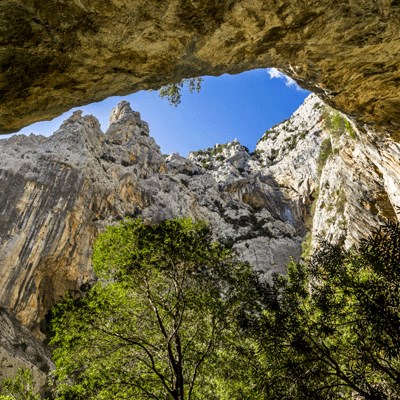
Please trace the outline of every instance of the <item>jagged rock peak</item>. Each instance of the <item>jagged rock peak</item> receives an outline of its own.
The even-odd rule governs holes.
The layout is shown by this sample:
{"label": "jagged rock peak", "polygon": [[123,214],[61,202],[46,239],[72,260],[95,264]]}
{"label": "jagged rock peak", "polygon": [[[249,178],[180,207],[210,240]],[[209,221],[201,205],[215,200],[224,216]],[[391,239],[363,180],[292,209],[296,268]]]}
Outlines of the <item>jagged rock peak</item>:
{"label": "jagged rock peak", "polygon": [[253,169],[257,169],[255,164],[258,164],[258,161],[253,159],[250,154],[249,149],[241,144],[237,139],[235,139],[225,144],[216,144],[214,147],[189,153],[189,159],[198,165],[209,171],[217,182],[227,182],[237,178]]}
{"label": "jagged rock peak", "polygon": [[[123,99],[112,111],[109,120],[109,125],[111,125],[116,122],[124,122],[126,121],[135,119],[134,111],[130,108],[130,103],[124,100]],[[139,117],[140,119],[140,115],[139,113]]]}
{"label": "jagged rock peak", "polygon": [[[109,127],[105,135],[111,135],[113,140],[120,141],[121,144],[130,140],[134,136],[140,135],[143,136],[149,136],[149,128],[147,122],[141,120],[140,113],[132,110],[129,102],[123,100],[112,110],[109,121]],[[117,135],[119,137],[113,137]]]}
{"label": "jagged rock peak", "polygon": [[60,128],[67,128],[72,125],[78,124],[79,125],[86,124],[89,128],[100,129],[100,123],[96,117],[92,115],[83,116],[83,111],[81,110],[77,110],[73,112],[71,116],[64,121],[63,122]]}
{"label": "jagged rock peak", "polygon": [[146,122],[141,120],[141,116],[139,112],[133,111],[131,107],[129,102],[123,100],[113,109],[110,115],[109,122],[110,128],[114,123],[118,123],[127,125],[131,124],[136,125],[144,125],[148,126]]}

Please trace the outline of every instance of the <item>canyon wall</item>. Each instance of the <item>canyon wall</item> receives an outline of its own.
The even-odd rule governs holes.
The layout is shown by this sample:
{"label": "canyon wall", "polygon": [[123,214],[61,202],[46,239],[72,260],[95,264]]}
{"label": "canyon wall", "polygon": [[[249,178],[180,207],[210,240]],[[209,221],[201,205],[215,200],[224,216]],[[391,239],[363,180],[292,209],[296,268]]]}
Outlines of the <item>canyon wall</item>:
{"label": "canyon wall", "polygon": [[382,133],[388,132],[398,139],[400,120],[400,69],[400,4],[398,0],[285,0],[108,0],[104,1],[86,0],[1,0],[0,8],[0,133],[15,131],[35,121],[52,118],[73,107],[100,100],[112,95],[121,95],[144,89],[154,88],[189,77],[227,73],[233,74],[256,68],[276,67],[298,81],[300,85],[316,93],[328,103],[357,121],[360,126],[367,124]]}
{"label": "canyon wall", "polygon": [[203,153],[208,158],[207,167],[202,161],[200,156],[193,154],[188,160],[177,154],[163,156],[153,138],[149,137],[149,129],[138,113],[131,110],[128,103],[122,102],[113,110],[108,131],[103,134],[96,118],[75,112],[52,137],[18,135],[0,142],[0,256],[0,378],[12,376],[20,366],[31,369],[38,384],[42,386],[52,365],[45,345],[41,343],[48,333],[47,318],[49,310],[67,291],[77,295],[86,290],[93,278],[91,267],[91,251],[96,236],[106,226],[117,222],[123,218],[139,216],[148,222],[156,222],[175,217],[185,216],[210,221],[217,238],[227,245],[236,247],[245,258],[268,275],[274,272],[283,272],[290,257],[300,258],[304,224],[288,198],[284,196],[273,177],[260,171],[259,161],[251,156],[245,148],[235,141]]}
{"label": "canyon wall", "polygon": [[1,211],[0,216],[0,302],[40,337],[40,324],[49,309],[67,290],[78,291],[91,280],[90,255],[95,237],[105,226],[127,216],[139,216],[154,223],[177,215],[209,220],[218,239],[229,245],[234,245],[248,260],[268,274],[275,271],[283,272],[289,256],[299,257],[301,244],[308,230],[311,246],[320,237],[343,243],[348,247],[357,242],[386,218],[396,219],[399,211],[400,197],[399,144],[387,138],[383,139],[367,131],[360,132],[351,121],[312,94],[290,119],[274,127],[263,135],[252,154],[237,141],[190,153],[188,160],[176,154],[163,157],[158,146],[149,135],[148,125],[123,101],[111,114],[109,131],[103,134],[95,117],[74,113],[52,137],[32,136],[16,136],[0,142],[1,159],[0,166]]}
{"label": "canyon wall", "polygon": [[32,368],[36,381],[42,386],[52,365],[45,345],[41,342],[47,335],[46,315],[51,307],[67,291],[80,294],[93,279],[90,258],[94,239],[104,227],[130,215],[154,222],[180,215],[209,220],[219,240],[234,248],[268,277],[273,272],[284,272],[287,259],[307,256],[321,237],[351,247],[387,218],[398,221],[400,210],[400,28],[400,3],[396,0],[312,0],[308,1],[236,0],[48,0],[2,0],[0,4],[0,134],[13,132],[33,122],[51,118],[72,107],[144,89],[151,89],[189,77],[235,73],[256,68],[276,67],[319,96],[311,96],[292,118],[265,133],[252,154],[237,141],[192,153],[187,160],[176,154],[163,156],[149,133],[148,125],[123,102],[112,113],[109,130],[103,134],[95,117],[74,113],[51,138],[17,136],[0,143],[0,378],[13,375],[18,367]]}
{"label": "canyon wall", "polygon": [[[0,142],[0,263],[0,317],[2,362],[10,366],[9,372],[21,364],[33,368],[42,383],[51,364],[45,349],[38,340],[44,340],[48,332],[47,315],[52,306],[68,291],[77,295],[84,292],[92,280],[91,253],[95,238],[107,225],[115,223],[125,217],[140,217],[149,222],[157,222],[170,218],[184,216],[210,221],[217,239],[236,250],[268,279],[273,272],[284,273],[288,260],[307,256],[321,238],[341,243],[349,247],[368,235],[387,219],[398,220],[400,215],[400,148],[397,143],[366,130],[361,132],[353,122],[321,101],[317,96],[311,94],[292,117],[263,133],[253,153],[236,141],[193,152],[186,159],[178,154],[162,155],[158,146],[149,134],[149,126],[123,101],[113,110],[107,132],[103,133],[96,118],[75,112],[52,137],[18,135]],[[24,359],[22,348],[30,349]]]}
{"label": "canyon wall", "polygon": [[90,255],[95,237],[107,225],[128,216],[139,216],[150,223],[180,216],[188,216],[209,221],[214,229],[217,238],[228,245],[244,248],[245,257],[267,273],[274,271],[283,272],[289,256],[300,257],[302,237],[305,231],[301,213],[289,197],[285,196],[273,175],[263,170],[260,162],[249,154],[248,150],[235,141],[212,150],[191,154],[188,160],[176,154],[163,157],[158,146],[149,135],[149,129],[138,113],[131,110],[128,103],[122,102],[112,113],[108,130],[103,134],[96,119],[76,111],[50,139],[40,136],[16,136],[0,142],[0,150],[3,156],[0,162],[0,191],[4,194],[1,199],[0,226],[0,302],[39,337],[43,338],[40,325],[49,309],[67,290],[78,291],[92,279]]}

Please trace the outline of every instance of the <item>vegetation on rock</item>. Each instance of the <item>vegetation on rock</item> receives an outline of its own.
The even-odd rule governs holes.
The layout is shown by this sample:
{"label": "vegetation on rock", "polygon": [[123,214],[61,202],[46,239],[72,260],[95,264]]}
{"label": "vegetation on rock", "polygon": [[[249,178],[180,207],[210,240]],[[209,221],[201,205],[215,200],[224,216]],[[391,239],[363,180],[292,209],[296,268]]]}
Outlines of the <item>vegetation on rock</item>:
{"label": "vegetation on rock", "polygon": [[322,143],[321,144],[319,156],[317,162],[317,171],[319,176],[320,176],[325,165],[328,159],[332,154],[332,143],[330,138],[329,137],[325,139],[324,139]]}
{"label": "vegetation on rock", "polygon": [[331,111],[327,120],[327,126],[329,130],[333,136],[340,136],[344,134],[348,134],[352,139],[356,138],[355,132],[349,120],[343,116],[337,111]]}
{"label": "vegetation on rock", "polygon": [[35,392],[33,379],[31,371],[28,369],[19,369],[16,374],[14,378],[5,379],[1,382],[0,391],[0,400],[40,400],[40,395]]}

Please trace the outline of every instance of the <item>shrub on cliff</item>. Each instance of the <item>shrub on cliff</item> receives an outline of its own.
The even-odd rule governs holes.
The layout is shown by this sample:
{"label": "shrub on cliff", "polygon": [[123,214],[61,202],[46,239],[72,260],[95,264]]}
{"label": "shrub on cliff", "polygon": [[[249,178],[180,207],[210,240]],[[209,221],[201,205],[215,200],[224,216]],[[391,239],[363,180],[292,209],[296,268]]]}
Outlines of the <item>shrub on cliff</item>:
{"label": "shrub on cliff", "polygon": [[0,400],[40,400],[40,395],[35,392],[33,379],[31,371],[28,369],[19,369],[16,374],[13,378],[4,379],[0,385]]}

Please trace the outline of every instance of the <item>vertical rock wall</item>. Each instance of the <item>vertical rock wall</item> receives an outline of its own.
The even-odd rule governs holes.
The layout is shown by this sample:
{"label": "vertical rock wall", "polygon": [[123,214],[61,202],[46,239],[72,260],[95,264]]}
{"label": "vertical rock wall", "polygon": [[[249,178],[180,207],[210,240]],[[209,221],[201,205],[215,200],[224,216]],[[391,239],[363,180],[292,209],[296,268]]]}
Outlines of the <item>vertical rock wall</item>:
{"label": "vertical rock wall", "polygon": [[[253,153],[236,141],[191,153],[187,159],[175,154],[164,157],[154,139],[149,136],[149,126],[123,101],[111,114],[109,130],[103,135],[96,118],[75,112],[50,139],[39,136],[16,136],[0,142],[0,233],[0,303],[2,308],[0,327],[5,334],[0,335],[1,358],[14,370],[18,365],[35,366],[35,371],[43,378],[51,364],[36,338],[45,339],[47,311],[68,291],[79,293],[93,278],[90,257],[95,238],[104,227],[128,216],[139,216],[151,223],[174,217],[188,216],[209,221],[218,239],[234,249],[268,277],[274,272],[284,273],[289,257],[299,259],[306,246],[315,247],[319,237],[350,246],[379,226],[386,218],[399,219],[400,191],[399,146],[389,135],[385,137],[370,130],[361,131],[348,119],[322,102],[317,96],[311,94],[291,118],[265,132]],[[24,343],[28,343],[30,357],[23,356]],[[43,365],[34,358],[45,360]]]}

